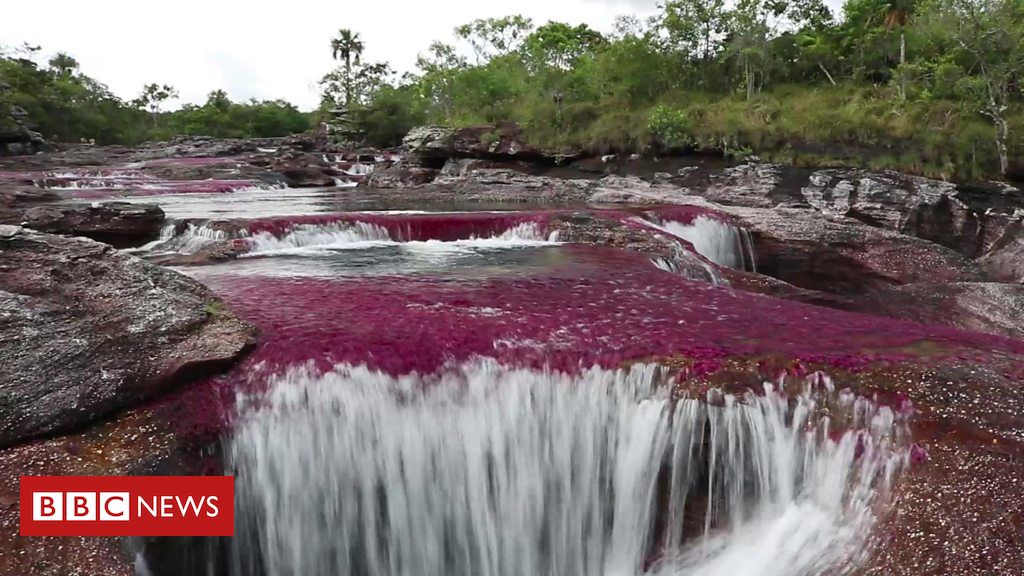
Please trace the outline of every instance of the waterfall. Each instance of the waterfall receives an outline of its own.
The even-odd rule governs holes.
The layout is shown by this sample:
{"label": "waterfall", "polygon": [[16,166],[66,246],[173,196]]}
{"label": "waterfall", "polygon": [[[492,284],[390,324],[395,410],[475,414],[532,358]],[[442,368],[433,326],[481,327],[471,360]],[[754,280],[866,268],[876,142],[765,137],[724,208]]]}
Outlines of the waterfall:
{"label": "waterfall", "polygon": [[756,266],[752,241],[748,231],[718,219],[701,215],[696,217],[689,225],[670,220],[653,225],[657,228],[690,242],[698,253],[718,265],[741,270],[756,271]]}
{"label": "waterfall", "polygon": [[177,230],[177,224],[172,223],[162,228],[159,239],[138,248],[127,251],[134,253],[171,253],[194,254],[209,246],[231,239],[232,235],[225,231],[215,229],[205,225],[197,225],[189,222],[179,234]]}
{"label": "waterfall", "polygon": [[392,242],[388,230],[378,225],[361,222],[350,223],[340,222],[331,224],[317,225],[302,224],[294,226],[282,236],[278,237],[269,232],[261,232],[251,238],[252,249],[251,254],[269,254],[305,248],[362,248]]}
{"label": "waterfall", "polygon": [[386,246],[394,246],[413,251],[430,252],[464,251],[468,249],[495,249],[549,245],[557,243],[557,234],[553,233],[545,237],[536,223],[523,223],[488,237],[471,237],[459,240],[447,241],[434,240],[404,241],[394,239],[388,229],[380,225],[363,222],[338,222],[329,224],[304,224],[293,226],[280,237],[268,232],[262,232],[251,237],[252,249],[248,254],[262,256],[299,253],[308,254],[325,251],[347,249],[359,249]]}
{"label": "waterfall", "polygon": [[230,566],[235,575],[472,576],[802,575],[842,573],[866,547],[875,505],[884,498],[893,475],[906,460],[903,416],[846,392],[836,393],[824,376],[787,396],[768,383],[762,395],[728,396],[712,390],[707,399],[671,398],[659,367],[641,364],[620,372],[594,368],[577,375],[504,368],[491,361],[478,361],[434,375],[393,377],[361,367],[339,366],[326,374],[299,367],[271,379],[266,393],[239,397],[239,416],[226,453],[237,480],[236,529]]}

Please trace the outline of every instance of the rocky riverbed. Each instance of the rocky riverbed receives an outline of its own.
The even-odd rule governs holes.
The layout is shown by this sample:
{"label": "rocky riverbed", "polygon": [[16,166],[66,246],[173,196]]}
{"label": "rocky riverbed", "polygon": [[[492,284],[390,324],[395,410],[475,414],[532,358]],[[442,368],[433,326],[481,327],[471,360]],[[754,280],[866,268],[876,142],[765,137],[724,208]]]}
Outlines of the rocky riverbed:
{"label": "rocky riverbed", "polygon": [[[896,174],[845,169],[809,170],[755,162],[729,164],[713,158],[551,157],[523,142],[512,127],[456,131],[432,128],[413,131],[402,151],[320,150],[306,140],[232,141],[192,139],[128,148],[78,146],[31,157],[0,158],[0,415],[0,551],[8,574],[130,574],[141,564],[154,574],[253,573],[267,552],[244,548],[254,564],[239,566],[225,542],[24,539],[17,536],[17,476],[32,474],[187,474],[224,472],[223,446],[231,452],[241,397],[269,395],[282,375],[299,366],[321,376],[340,366],[361,366],[392,378],[446,374],[486,358],[508,368],[579,375],[592,366],[612,371],[644,363],[662,366],[674,398],[718,399],[775,384],[793,397],[820,386],[837,434],[857,432],[832,403],[849,393],[886,409],[909,427],[895,444],[907,465],[872,502],[869,541],[829,569],[854,574],[1012,574],[1024,571],[1024,281],[1020,263],[1024,195],[1008,184],[958,185]],[[653,544],[636,572],[655,569],[665,552]],[[246,524],[239,533],[260,535],[264,527]],[[330,474],[329,466],[305,474]]]}

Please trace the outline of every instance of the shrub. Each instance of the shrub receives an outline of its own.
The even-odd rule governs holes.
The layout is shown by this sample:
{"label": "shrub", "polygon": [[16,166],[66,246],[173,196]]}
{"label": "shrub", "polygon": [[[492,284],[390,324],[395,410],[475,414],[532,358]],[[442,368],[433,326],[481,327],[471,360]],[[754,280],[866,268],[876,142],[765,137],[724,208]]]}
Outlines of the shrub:
{"label": "shrub", "polygon": [[681,150],[692,147],[694,143],[692,135],[692,126],[685,112],[681,110],[662,105],[659,105],[650,112],[648,119],[648,130],[660,146],[668,150]]}

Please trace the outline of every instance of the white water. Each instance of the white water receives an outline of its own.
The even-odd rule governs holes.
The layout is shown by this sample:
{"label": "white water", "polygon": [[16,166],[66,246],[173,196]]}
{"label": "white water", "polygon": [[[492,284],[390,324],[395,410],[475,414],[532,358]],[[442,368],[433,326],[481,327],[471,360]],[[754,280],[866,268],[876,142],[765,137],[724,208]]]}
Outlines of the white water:
{"label": "white water", "polygon": [[[628,371],[590,370],[578,376],[502,368],[490,361],[473,363],[436,376],[394,378],[359,367],[340,366],[324,376],[297,368],[273,380],[266,396],[239,399],[240,416],[228,452],[237,480],[237,527],[231,562],[233,574],[401,576],[736,576],[841,574],[866,548],[875,506],[883,500],[891,478],[907,458],[898,446],[901,427],[888,409],[818,386],[789,401],[766,384],[766,396],[725,397],[717,409],[695,399],[669,400],[656,367],[639,365]],[[825,400],[832,415],[854,431],[829,441],[829,422],[820,409]]]}
{"label": "white water", "polygon": [[366,176],[373,173],[374,169],[374,165],[368,164],[354,163],[349,169],[341,169],[342,172],[350,176]]}
{"label": "white water", "polygon": [[252,250],[247,254],[253,256],[291,255],[299,254],[306,255],[323,254],[338,250],[353,250],[387,246],[396,246],[406,250],[430,253],[437,252],[462,251],[477,249],[500,249],[557,244],[557,234],[551,234],[546,238],[535,223],[524,223],[491,237],[482,238],[474,237],[452,241],[427,240],[423,241],[401,241],[392,238],[388,230],[378,225],[361,222],[319,225],[298,225],[293,227],[281,238],[265,232],[251,237]]}
{"label": "white water", "polygon": [[752,241],[747,231],[718,219],[698,215],[690,225],[674,221],[666,221],[652,225],[657,228],[690,242],[698,253],[718,265],[741,270],[756,271],[756,266]]}
{"label": "white water", "polygon": [[232,237],[228,232],[214,229],[204,225],[197,226],[189,223],[179,235],[175,233],[176,225],[172,224],[164,227],[161,231],[160,238],[141,247],[128,251],[135,253],[171,253],[194,254],[211,245],[228,240]]}

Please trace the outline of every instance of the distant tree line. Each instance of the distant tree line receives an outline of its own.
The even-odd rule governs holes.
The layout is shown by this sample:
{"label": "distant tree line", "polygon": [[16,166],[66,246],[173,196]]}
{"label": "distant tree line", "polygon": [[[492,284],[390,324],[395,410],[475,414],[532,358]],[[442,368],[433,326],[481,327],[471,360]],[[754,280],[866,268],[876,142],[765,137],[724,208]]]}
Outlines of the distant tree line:
{"label": "distant tree line", "polygon": [[11,111],[23,112],[33,128],[47,139],[68,142],[93,139],[99,144],[130,144],[182,135],[205,135],[219,137],[262,137],[283,136],[306,131],[311,128],[312,116],[281,100],[268,101],[232,102],[222,90],[211,92],[206,103],[200,106],[188,104],[173,112],[163,111],[167,102],[178,97],[177,91],[171,86],[155,83],[144,86],[137,98],[127,101],[118,98],[103,84],[81,72],[77,61],[68,54],[58,53],[44,65],[36,62],[40,47],[25,45],[16,49],[0,49],[0,101],[0,125],[11,120]]}

